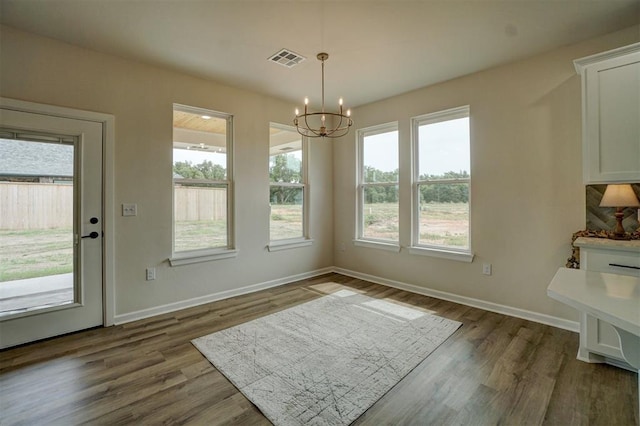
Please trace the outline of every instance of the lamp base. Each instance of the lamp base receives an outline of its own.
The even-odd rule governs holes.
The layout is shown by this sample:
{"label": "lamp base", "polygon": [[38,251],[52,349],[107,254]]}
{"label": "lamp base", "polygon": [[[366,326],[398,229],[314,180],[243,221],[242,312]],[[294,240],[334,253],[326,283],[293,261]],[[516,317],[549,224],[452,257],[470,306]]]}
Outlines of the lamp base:
{"label": "lamp base", "polygon": [[609,235],[609,239],[620,240],[630,240],[630,236],[624,230],[622,223],[623,218],[624,214],[623,212],[623,208],[619,207],[615,211],[616,225],[615,230]]}

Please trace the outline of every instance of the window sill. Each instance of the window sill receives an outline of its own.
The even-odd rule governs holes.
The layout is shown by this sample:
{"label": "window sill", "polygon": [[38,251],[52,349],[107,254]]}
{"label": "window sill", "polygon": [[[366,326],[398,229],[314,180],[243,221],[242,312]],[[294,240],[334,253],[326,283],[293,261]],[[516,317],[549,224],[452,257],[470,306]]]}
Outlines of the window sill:
{"label": "window sill", "polygon": [[175,255],[169,259],[170,266],[179,266],[210,261],[225,259],[235,257],[237,256],[239,250],[231,249],[223,249],[219,250],[209,250],[186,252],[180,253]]}
{"label": "window sill", "polygon": [[378,241],[364,240],[353,240],[353,244],[356,246],[366,247],[371,248],[389,251],[398,253],[400,250],[400,246],[397,244],[390,243]]}
{"label": "window sill", "polygon": [[289,240],[283,240],[271,242],[267,247],[269,252],[272,252],[296,248],[310,246],[313,244],[314,239],[293,239]]}
{"label": "window sill", "polygon": [[418,255],[435,257],[464,262],[470,263],[473,261],[474,255],[473,253],[462,252],[450,250],[433,248],[419,247],[414,246],[407,248],[410,254]]}

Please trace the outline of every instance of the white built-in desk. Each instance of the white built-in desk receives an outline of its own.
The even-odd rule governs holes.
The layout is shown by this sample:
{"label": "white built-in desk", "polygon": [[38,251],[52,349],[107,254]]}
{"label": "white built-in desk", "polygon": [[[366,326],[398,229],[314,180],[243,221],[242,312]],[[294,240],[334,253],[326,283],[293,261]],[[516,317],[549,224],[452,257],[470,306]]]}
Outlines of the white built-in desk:
{"label": "white built-in desk", "polygon": [[[582,237],[574,240],[574,246],[579,247],[580,269],[590,271],[620,275],[628,275],[640,279],[640,240],[625,241],[602,238],[588,238]],[[588,362],[604,362],[624,368],[637,370],[626,362],[620,347],[619,334],[609,322],[586,311],[581,311],[580,316],[580,349],[578,355],[579,359]],[[640,310],[640,306],[636,309]]]}
{"label": "white built-in desk", "polygon": [[[618,335],[622,356],[627,363],[640,372],[640,278],[626,275],[613,274],[577,269],[560,268],[547,288],[547,294],[551,297],[572,307],[583,313],[611,324]],[[638,381],[638,402],[640,406],[640,375]],[[578,354],[589,349],[581,347]],[[580,336],[580,346],[586,341]]]}
{"label": "white built-in desk", "polygon": [[[560,268],[555,275],[548,288],[548,295],[553,298],[569,305],[580,311],[585,312],[606,321],[617,329],[621,329],[640,338],[640,279],[632,276],[605,273],[565,268]],[[626,359],[635,369],[640,369],[640,358],[633,360]]]}
{"label": "white built-in desk", "polygon": [[[547,293],[550,297],[562,302],[576,309],[582,313],[590,315],[611,325],[618,335],[621,352],[624,360],[636,370],[640,370],[640,278],[632,276],[564,268],[560,268],[555,275],[547,289]],[[579,354],[588,348],[580,347]],[[640,379],[639,381],[639,402],[640,400]],[[581,337],[581,346],[585,340]]]}

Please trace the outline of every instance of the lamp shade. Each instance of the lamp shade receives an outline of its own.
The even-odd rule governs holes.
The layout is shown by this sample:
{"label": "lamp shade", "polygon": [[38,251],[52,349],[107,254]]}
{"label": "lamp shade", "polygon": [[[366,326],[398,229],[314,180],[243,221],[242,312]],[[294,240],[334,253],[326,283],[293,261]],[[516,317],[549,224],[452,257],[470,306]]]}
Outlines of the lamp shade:
{"label": "lamp shade", "polygon": [[616,184],[612,185],[608,185],[600,203],[600,207],[640,207],[640,202],[634,192],[630,184]]}

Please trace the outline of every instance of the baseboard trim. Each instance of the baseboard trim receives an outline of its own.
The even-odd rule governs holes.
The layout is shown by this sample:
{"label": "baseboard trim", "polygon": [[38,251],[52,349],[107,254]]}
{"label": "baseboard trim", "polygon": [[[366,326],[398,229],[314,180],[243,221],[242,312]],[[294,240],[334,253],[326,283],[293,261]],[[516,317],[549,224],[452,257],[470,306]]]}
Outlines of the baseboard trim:
{"label": "baseboard trim", "polygon": [[247,294],[291,283],[297,281],[311,278],[333,272],[334,267],[327,267],[316,270],[273,280],[241,287],[236,289],[223,291],[168,304],[114,316],[114,324],[118,325],[180,310],[233,297]]}
{"label": "baseboard trim", "polygon": [[334,272],[340,274],[411,292],[493,312],[523,319],[579,333],[579,323],[577,322],[482,300],[418,286],[338,267],[327,267],[312,271],[233,289],[155,307],[114,316],[113,324],[118,325],[205,304],[233,297],[247,294]]}
{"label": "baseboard trim", "polygon": [[346,269],[337,267],[333,267],[333,272],[344,275],[411,292],[448,301],[489,311],[535,322],[574,332],[579,332],[579,322],[564,319],[548,315],[512,307],[482,300],[418,286]]}

